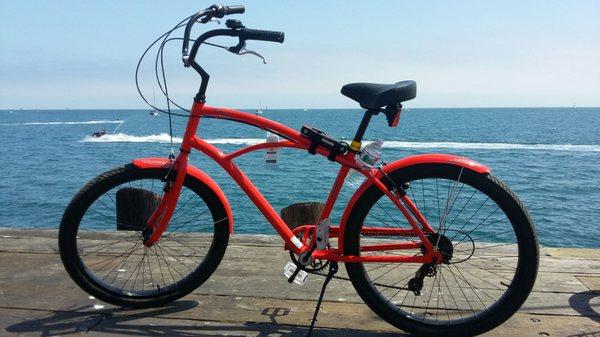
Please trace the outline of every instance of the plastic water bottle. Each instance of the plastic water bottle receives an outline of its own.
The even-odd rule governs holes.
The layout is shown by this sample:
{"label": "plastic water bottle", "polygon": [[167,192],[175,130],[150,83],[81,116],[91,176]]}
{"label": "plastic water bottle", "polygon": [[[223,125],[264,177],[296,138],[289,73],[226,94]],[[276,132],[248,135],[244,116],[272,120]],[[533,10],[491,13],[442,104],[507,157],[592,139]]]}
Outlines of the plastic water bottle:
{"label": "plastic water bottle", "polygon": [[[276,165],[278,160],[278,148],[267,148],[265,158],[266,162],[269,166],[274,165]],[[266,141],[268,143],[275,143],[279,141],[279,136],[270,132],[267,132]]]}
{"label": "plastic water bottle", "polygon": [[[373,142],[367,145],[360,151],[356,157],[356,162],[361,166],[365,168],[375,167],[380,161],[382,156],[382,148],[383,140],[378,139]],[[362,175],[354,170],[350,170],[345,180],[346,185],[352,188],[356,189],[362,184],[365,179]]]}
{"label": "plastic water bottle", "polygon": [[381,159],[382,152],[381,148],[384,140],[378,139],[373,142],[365,146],[360,152],[357,157],[357,162],[364,167],[367,168],[376,166]]}

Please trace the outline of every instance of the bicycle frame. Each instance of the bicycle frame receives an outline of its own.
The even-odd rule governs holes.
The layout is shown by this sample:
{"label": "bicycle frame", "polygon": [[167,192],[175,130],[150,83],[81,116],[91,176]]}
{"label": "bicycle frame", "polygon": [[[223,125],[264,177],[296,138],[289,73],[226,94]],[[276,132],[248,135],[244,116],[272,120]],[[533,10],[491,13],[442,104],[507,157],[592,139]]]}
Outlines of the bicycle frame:
{"label": "bicycle frame", "polygon": [[[188,157],[193,148],[210,157],[222,167],[249,197],[282,238],[288,248],[297,254],[310,252],[315,259],[345,262],[400,262],[427,263],[441,261],[441,256],[433,247],[425,235],[435,231],[405,193],[398,193],[395,188],[390,189],[381,180],[381,174],[376,168],[366,169],[358,165],[355,160],[355,153],[350,151],[345,154],[338,155],[335,159],[341,166],[327,199],[319,221],[327,220],[330,215],[349,170],[354,169],[365,176],[366,180],[357,192],[364,191],[368,186],[373,185],[384,193],[398,208],[410,224],[411,228],[365,228],[362,232],[380,235],[407,236],[417,236],[421,242],[402,242],[361,246],[361,251],[376,251],[418,249],[424,249],[424,255],[359,255],[351,256],[343,254],[343,238],[346,212],[340,226],[331,226],[331,238],[338,237],[338,248],[331,248],[320,250],[314,250],[315,238],[310,241],[310,247],[295,236],[304,230],[304,236],[308,235],[310,226],[302,226],[292,231],[251,181],[234,163],[234,159],[250,152],[268,148],[291,148],[307,150],[312,142],[295,130],[266,118],[233,109],[210,107],[198,101],[194,101],[179,153],[175,160],[171,163],[175,177],[169,185],[160,204],[148,221],[147,228],[152,232],[145,242],[147,247],[159,241],[162,234],[167,227],[176,206],[188,167]],[[273,143],[262,143],[248,146],[227,154],[195,135],[202,117],[224,119],[248,124],[277,134],[285,140]],[[447,162],[454,158],[463,158],[446,155],[429,155],[441,157],[426,159]],[[330,153],[325,148],[317,147],[317,153],[326,157]],[[463,164],[470,166],[472,161]],[[355,201],[356,193],[351,202]],[[303,237],[305,243],[308,237]]]}

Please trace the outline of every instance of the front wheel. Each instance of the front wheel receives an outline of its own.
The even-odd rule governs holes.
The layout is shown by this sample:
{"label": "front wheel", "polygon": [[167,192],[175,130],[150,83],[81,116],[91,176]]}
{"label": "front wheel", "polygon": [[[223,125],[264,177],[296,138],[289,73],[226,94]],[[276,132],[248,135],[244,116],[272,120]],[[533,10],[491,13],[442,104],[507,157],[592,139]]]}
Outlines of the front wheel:
{"label": "front wheel", "polygon": [[229,236],[228,217],[224,206],[212,190],[202,182],[188,175],[185,179],[177,206],[168,227],[158,242],[149,248],[144,246],[142,232],[149,217],[160,202],[168,168],[140,169],[131,164],[114,169],[99,176],[82,188],[66,209],[61,222],[59,233],[59,249],[63,264],[72,279],[84,290],[99,299],[112,304],[130,307],[145,307],[162,305],[175,300],[189,293],[206,281],[218,266],[225,252]]}
{"label": "front wheel", "polygon": [[[484,333],[503,323],[519,309],[531,291],[536,278],[539,252],[534,227],[526,209],[505,184],[489,174],[480,174],[469,169],[448,164],[424,164],[403,168],[388,174],[399,186],[407,187],[406,192],[436,232],[427,236],[442,255],[444,262],[440,264],[390,263],[346,263],[346,268],[353,285],[366,304],[382,318],[394,326],[411,333],[430,336],[469,336]],[[370,187],[359,199],[351,211],[344,233],[344,254],[353,255],[361,254],[361,245],[394,241],[419,240],[415,237],[370,236],[361,232],[361,228],[374,227],[411,228],[394,204],[375,187]],[[385,254],[420,255],[421,250],[385,251]],[[382,251],[362,253],[382,255]]]}

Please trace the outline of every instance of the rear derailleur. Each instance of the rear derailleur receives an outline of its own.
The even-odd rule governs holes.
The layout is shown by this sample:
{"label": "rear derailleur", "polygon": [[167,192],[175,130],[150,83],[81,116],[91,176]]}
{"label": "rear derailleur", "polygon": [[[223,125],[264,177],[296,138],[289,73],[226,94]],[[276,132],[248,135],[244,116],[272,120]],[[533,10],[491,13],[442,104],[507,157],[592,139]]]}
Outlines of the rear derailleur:
{"label": "rear derailleur", "polygon": [[[421,266],[415,274],[415,275],[408,283],[408,289],[411,291],[417,296],[421,295],[421,290],[423,286],[425,276],[430,277],[434,277],[437,272],[437,264],[433,263],[426,263]],[[429,241],[436,247],[437,251],[441,254],[442,260],[441,262],[445,264],[450,264],[453,256],[453,246],[451,241],[444,235],[436,233],[432,233],[427,235]],[[425,255],[425,250],[423,246],[422,251]]]}
{"label": "rear derailleur", "polygon": [[415,277],[409,280],[408,285],[408,289],[413,292],[416,296],[420,296],[422,287],[423,287],[424,281],[425,276],[431,277],[435,276],[437,272],[437,268],[435,264],[431,263],[426,263],[428,264],[423,264],[415,274]]}

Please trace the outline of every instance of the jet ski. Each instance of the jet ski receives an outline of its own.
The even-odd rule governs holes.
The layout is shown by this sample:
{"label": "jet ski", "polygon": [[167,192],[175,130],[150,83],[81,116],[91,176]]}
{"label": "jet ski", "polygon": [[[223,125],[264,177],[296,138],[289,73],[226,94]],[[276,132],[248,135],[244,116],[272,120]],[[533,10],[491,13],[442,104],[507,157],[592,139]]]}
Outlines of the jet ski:
{"label": "jet ski", "polygon": [[92,134],[91,136],[95,138],[99,138],[105,135],[106,135],[106,130],[104,129],[101,130],[93,133]]}

